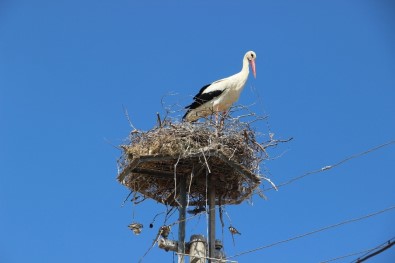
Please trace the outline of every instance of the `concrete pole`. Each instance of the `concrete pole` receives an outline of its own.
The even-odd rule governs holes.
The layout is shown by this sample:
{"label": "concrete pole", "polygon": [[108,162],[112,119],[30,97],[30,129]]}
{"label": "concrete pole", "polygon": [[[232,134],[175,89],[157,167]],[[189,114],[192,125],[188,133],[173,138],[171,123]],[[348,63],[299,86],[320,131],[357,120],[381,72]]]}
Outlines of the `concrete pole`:
{"label": "concrete pole", "polygon": [[[210,178],[209,177],[208,189],[209,219],[209,258],[215,258],[215,218],[216,220],[215,211],[215,198],[216,200],[215,193],[215,182],[212,174],[209,174]],[[210,263],[214,262],[210,259],[207,261]]]}
{"label": "concrete pole", "polygon": [[203,235],[192,235],[190,239],[190,263],[205,263],[206,261],[206,240]]}
{"label": "concrete pole", "polygon": [[180,196],[179,201],[181,206],[179,208],[179,221],[178,242],[178,253],[180,253],[178,256],[178,263],[184,263],[185,261],[185,235],[186,221],[185,223],[186,215],[187,196],[186,189],[186,177],[182,176],[180,179]]}

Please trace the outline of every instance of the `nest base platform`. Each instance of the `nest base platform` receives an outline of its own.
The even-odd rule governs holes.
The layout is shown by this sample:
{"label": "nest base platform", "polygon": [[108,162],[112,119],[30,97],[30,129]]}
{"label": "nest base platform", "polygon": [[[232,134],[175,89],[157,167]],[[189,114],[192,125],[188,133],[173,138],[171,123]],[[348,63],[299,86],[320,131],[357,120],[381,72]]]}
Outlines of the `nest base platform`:
{"label": "nest base platform", "polygon": [[178,156],[154,155],[129,156],[129,162],[118,176],[118,181],[131,190],[153,199],[161,203],[172,206],[179,206],[180,181],[184,178],[186,181],[188,199],[191,206],[204,206],[206,203],[208,187],[207,182],[213,183],[215,187],[215,201],[216,205],[234,204],[239,204],[244,200],[250,197],[261,182],[260,177],[254,174],[242,165],[232,159],[232,156],[227,156],[220,150],[214,150],[212,149],[199,152],[183,158]]}

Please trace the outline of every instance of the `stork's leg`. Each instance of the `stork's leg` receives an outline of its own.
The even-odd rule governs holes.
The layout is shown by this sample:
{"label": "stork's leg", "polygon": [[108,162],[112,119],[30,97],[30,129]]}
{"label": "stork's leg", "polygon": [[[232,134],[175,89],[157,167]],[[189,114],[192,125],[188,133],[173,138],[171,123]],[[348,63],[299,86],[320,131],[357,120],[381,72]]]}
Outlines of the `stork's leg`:
{"label": "stork's leg", "polygon": [[220,126],[222,128],[224,124],[226,117],[228,116],[229,110],[227,111],[223,111],[221,115]]}
{"label": "stork's leg", "polygon": [[223,112],[221,112],[220,117],[219,124],[219,128],[222,129],[224,122]]}
{"label": "stork's leg", "polygon": [[219,107],[218,105],[215,112],[216,114],[216,125],[218,125],[218,117],[219,111]]}
{"label": "stork's leg", "polygon": [[228,109],[228,110],[223,112],[223,118],[225,119],[228,115],[230,111],[230,109]]}

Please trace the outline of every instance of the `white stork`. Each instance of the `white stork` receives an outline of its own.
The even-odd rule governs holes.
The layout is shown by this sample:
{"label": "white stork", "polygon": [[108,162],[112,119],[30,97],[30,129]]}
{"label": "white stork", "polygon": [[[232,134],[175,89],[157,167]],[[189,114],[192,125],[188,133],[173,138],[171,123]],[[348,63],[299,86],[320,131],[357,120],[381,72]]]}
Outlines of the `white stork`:
{"label": "white stork", "polygon": [[243,66],[241,71],[229,77],[216,81],[201,88],[198,94],[194,96],[194,102],[184,108],[188,110],[182,119],[191,122],[197,121],[199,119],[215,113],[217,118],[218,112],[226,112],[231,107],[233,103],[237,101],[246,83],[249,73],[249,65],[250,63],[254,77],[256,77],[255,61],[256,55],[254,51],[249,51],[244,55],[243,62]]}

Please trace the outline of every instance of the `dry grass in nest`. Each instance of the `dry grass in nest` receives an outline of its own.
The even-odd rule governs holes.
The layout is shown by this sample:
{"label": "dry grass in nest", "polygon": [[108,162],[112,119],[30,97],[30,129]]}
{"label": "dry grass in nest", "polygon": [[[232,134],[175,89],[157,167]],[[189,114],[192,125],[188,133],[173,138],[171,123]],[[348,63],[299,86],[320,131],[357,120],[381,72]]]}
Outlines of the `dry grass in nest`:
{"label": "dry grass in nest", "polygon": [[134,192],[168,205],[177,206],[180,191],[179,186],[180,179],[186,178],[188,198],[189,205],[202,205],[206,203],[208,176],[213,177],[216,190],[216,204],[237,204],[250,197],[262,182],[259,173],[259,165],[267,156],[265,148],[276,145],[279,141],[270,140],[264,143],[257,142],[256,133],[248,122],[243,122],[238,118],[227,118],[220,126],[209,120],[197,123],[160,121],[158,126],[146,132],[135,130],[131,132],[128,143],[121,146],[123,152],[120,162],[120,172],[117,178],[120,182]]}

